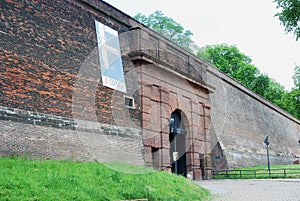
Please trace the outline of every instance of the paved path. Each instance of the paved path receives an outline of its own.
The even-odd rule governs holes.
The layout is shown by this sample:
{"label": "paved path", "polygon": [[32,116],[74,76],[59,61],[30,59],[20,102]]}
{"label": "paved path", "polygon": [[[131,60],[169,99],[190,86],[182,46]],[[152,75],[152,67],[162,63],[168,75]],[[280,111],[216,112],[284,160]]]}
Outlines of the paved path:
{"label": "paved path", "polygon": [[209,200],[214,201],[300,201],[300,179],[267,179],[261,180],[207,180],[196,182],[196,183],[205,188],[211,191],[215,195]]}

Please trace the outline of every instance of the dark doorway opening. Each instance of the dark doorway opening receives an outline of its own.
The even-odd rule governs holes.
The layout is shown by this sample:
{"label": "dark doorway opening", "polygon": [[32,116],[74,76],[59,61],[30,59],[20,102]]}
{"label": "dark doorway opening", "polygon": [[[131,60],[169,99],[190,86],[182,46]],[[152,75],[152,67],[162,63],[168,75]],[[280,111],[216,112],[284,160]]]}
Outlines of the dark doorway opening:
{"label": "dark doorway opening", "polygon": [[172,167],[172,173],[185,176],[187,175],[186,158],[186,138],[185,140],[186,135],[186,131],[185,131],[180,111],[175,110],[171,115],[169,126],[170,126],[170,133],[169,137],[170,145],[170,155]]}

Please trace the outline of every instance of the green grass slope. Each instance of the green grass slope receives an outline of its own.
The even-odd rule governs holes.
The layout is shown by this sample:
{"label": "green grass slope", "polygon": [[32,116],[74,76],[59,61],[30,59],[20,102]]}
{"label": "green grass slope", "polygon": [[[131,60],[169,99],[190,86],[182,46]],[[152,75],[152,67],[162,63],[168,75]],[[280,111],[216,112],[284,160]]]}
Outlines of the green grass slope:
{"label": "green grass slope", "polygon": [[122,167],[133,172],[139,172],[144,171],[144,174],[130,174],[125,171],[117,171],[105,165],[95,162],[79,162],[46,160],[29,160],[17,157],[18,158],[0,158],[0,200],[55,200],[119,200],[147,198],[149,200],[190,200],[203,200],[211,194],[208,191],[196,185],[192,182],[182,177],[169,174],[165,172],[156,172],[143,168],[131,165],[119,164],[114,164],[115,166]]}

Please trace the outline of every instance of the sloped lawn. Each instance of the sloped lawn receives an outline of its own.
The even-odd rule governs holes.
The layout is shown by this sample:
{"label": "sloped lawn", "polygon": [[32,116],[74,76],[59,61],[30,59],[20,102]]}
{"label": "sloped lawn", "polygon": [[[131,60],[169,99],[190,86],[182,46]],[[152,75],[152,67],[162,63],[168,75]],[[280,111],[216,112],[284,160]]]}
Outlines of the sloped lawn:
{"label": "sloped lawn", "polygon": [[[0,158],[0,200],[14,200],[18,201],[23,200],[86,200],[115,200],[138,199],[145,198],[149,200],[194,200],[203,200],[211,194],[206,190],[196,185],[185,178],[164,172],[155,172],[149,169],[125,164],[114,164],[114,166],[121,167],[126,170],[130,170],[132,173],[123,173],[129,171],[116,171],[117,168],[109,168],[110,166],[95,162],[78,162],[66,161],[44,160],[29,160],[25,158]],[[132,174],[134,172],[143,174]]]}

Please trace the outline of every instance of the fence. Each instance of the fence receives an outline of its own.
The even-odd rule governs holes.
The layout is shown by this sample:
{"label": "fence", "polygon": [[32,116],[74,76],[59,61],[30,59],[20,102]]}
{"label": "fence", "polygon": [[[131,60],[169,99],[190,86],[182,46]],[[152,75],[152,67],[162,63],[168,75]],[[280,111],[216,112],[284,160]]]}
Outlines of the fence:
{"label": "fence", "polygon": [[232,170],[226,170],[214,171],[213,169],[212,174],[214,179],[250,179],[252,178],[257,179],[262,178],[260,179],[267,178],[300,178],[300,168],[286,168],[282,169],[270,169],[270,171],[267,170],[269,169],[258,169],[250,170],[244,169],[238,170],[240,169]]}

